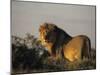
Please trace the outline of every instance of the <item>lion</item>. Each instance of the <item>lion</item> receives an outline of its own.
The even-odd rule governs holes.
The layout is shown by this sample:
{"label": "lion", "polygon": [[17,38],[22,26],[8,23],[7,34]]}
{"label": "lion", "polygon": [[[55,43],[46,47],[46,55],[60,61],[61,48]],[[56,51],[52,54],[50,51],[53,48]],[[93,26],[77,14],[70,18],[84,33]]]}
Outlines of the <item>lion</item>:
{"label": "lion", "polygon": [[72,37],[67,33],[63,30],[55,25],[56,24],[48,23],[44,23],[40,25],[39,31],[40,35],[39,34],[39,39],[44,47],[47,49],[51,57],[52,56],[53,58],[57,58],[62,57],[67,60],[71,62],[78,61],[78,60],[82,60],[84,58],[82,57],[90,58],[90,54],[91,46],[90,40],[87,36],[83,35],[79,35],[74,37]]}

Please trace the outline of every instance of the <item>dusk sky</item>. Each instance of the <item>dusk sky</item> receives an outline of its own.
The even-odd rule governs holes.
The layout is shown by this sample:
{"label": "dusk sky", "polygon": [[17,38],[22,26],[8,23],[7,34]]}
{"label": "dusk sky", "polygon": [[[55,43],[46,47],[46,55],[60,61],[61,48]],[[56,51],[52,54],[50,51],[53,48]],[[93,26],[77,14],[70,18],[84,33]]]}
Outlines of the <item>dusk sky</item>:
{"label": "dusk sky", "polygon": [[35,36],[38,37],[39,33],[39,28],[40,24],[44,23],[45,22],[53,23],[57,25],[59,27],[66,31],[66,32],[72,36],[82,35],[86,35],[90,38],[92,47],[95,48],[95,23],[96,25],[95,20],[95,6],[89,6],[77,5],[61,4],[45,3],[30,2],[26,2],[14,1],[12,3],[12,26],[11,24],[12,31],[12,35],[15,35],[21,37],[25,37],[25,33],[30,33]]}

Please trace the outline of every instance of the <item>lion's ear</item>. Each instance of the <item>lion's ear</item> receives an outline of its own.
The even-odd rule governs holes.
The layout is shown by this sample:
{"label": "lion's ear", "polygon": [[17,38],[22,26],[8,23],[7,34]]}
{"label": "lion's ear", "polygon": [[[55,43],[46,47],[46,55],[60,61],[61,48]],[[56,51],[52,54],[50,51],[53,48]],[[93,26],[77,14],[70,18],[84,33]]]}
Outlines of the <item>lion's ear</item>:
{"label": "lion's ear", "polygon": [[44,23],[40,26],[43,26],[47,28],[48,27],[48,23],[44,22],[46,23]]}
{"label": "lion's ear", "polygon": [[41,29],[44,27],[40,25],[39,32],[41,32]]}
{"label": "lion's ear", "polygon": [[58,27],[57,26],[53,24],[49,24],[48,27],[50,30],[54,30]]}

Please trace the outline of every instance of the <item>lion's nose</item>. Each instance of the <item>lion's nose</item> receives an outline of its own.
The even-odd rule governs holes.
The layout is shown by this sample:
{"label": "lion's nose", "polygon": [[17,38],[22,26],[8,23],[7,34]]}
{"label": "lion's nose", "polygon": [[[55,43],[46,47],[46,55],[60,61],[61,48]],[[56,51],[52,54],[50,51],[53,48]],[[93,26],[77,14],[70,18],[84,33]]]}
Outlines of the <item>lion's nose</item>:
{"label": "lion's nose", "polygon": [[38,41],[41,41],[40,37],[39,39],[38,37]]}

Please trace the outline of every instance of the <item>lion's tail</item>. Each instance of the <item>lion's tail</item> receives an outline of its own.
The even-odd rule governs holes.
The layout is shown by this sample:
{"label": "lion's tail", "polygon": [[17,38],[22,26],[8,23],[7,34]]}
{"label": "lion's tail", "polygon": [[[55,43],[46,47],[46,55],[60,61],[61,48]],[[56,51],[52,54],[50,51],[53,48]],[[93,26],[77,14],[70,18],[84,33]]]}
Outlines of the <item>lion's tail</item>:
{"label": "lion's tail", "polygon": [[87,43],[89,56],[88,57],[90,60],[91,56],[91,42],[89,38],[88,38],[86,42]]}
{"label": "lion's tail", "polygon": [[83,57],[85,57],[89,59],[91,58],[91,42],[89,38],[85,36],[84,43],[84,45],[82,49],[82,56],[81,56],[83,60]]}

